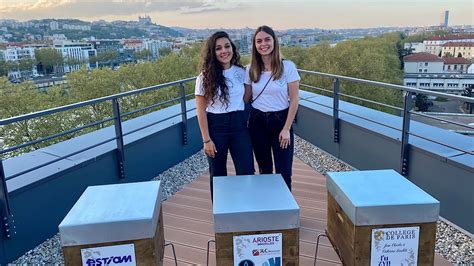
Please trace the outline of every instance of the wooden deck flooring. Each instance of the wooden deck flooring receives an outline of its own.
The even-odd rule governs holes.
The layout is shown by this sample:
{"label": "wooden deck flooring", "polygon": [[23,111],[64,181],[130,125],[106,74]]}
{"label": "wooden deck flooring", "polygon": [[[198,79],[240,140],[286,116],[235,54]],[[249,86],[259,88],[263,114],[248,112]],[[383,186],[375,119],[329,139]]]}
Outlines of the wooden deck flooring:
{"label": "wooden deck flooring", "polygon": [[[209,188],[209,175],[205,173],[194,181],[186,186],[176,194],[163,203],[164,225],[165,239],[174,243],[178,260],[178,265],[206,265],[206,257],[207,241],[214,238],[212,211]],[[293,168],[293,187],[292,192],[301,209],[300,248],[300,266],[313,265],[316,239],[317,235],[324,232],[326,225],[326,178],[295,157]],[[336,265],[341,265],[339,258],[327,239],[322,238],[318,253],[317,266]],[[174,265],[171,248],[166,246],[165,255],[165,265]],[[451,265],[443,258],[437,255],[435,261],[435,265]],[[215,260],[214,245],[211,243],[210,265],[216,265]],[[229,159],[228,167],[230,176],[235,174],[233,166]]]}

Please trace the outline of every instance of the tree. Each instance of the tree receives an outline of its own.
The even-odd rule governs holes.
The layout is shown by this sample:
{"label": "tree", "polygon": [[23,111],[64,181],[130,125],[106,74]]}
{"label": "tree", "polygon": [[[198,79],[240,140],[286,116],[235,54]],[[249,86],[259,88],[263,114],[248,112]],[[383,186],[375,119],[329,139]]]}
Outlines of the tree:
{"label": "tree", "polygon": [[81,65],[85,64],[86,62],[85,60],[76,58],[74,57],[66,57],[64,60],[64,64],[68,66],[70,70],[68,71],[73,71],[79,69]]}
{"label": "tree", "polygon": [[163,57],[168,55],[171,54],[172,50],[171,47],[162,47],[158,49],[159,53],[159,56]]}
{"label": "tree", "polygon": [[425,39],[425,34],[424,32],[421,34],[416,34],[408,36],[404,35],[402,36],[403,42],[404,43],[419,42],[423,42]]}
{"label": "tree", "polygon": [[[25,82],[18,84],[10,83],[6,77],[0,77],[0,119],[7,118],[67,104],[68,100],[66,96],[63,92],[63,88],[57,87],[50,88],[47,92],[41,93],[32,82]],[[73,116],[69,113],[60,113],[39,118],[32,119],[14,123],[0,127],[0,136],[4,136],[4,144],[8,147],[31,141],[66,130],[75,124]],[[53,142],[49,141],[25,148],[23,148],[11,154],[7,154],[7,157],[46,146]],[[71,136],[66,136],[61,139],[69,138]]]}
{"label": "tree", "polygon": [[[282,49],[283,54],[289,59],[294,61],[298,68],[322,72],[366,79],[396,84],[402,84],[403,78],[403,74],[399,57],[397,43],[401,40],[401,35],[397,33],[391,33],[375,38],[370,36],[360,40],[351,40],[338,43],[335,47],[331,47],[327,44],[318,45],[308,48],[292,47]],[[397,91],[348,82],[341,82],[341,92],[350,95],[397,106],[400,106],[402,102],[401,93]],[[302,82],[318,87],[331,90],[333,79],[326,78],[313,75],[303,75]],[[369,104],[363,101],[344,98],[342,99],[358,104],[384,111],[394,113],[394,111],[385,107],[381,107],[374,104]],[[319,94],[322,90],[313,90]]]}
{"label": "tree", "polygon": [[149,60],[152,54],[150,50],[147,49],[143,49],[139,51],[134,53],[134,55],[135,59],[140,60]]}
{"label": "tree", "polygon": [[19,63],[16,61],[7,61],[6,64],[7,64],[7,68],[8,72],[15,72],[19,70]]}
{"label": "tree", "polygon": [[249,63],[250,65],[251,55],[241,55],[241,64],[244,66],[248,65]]}
{"label": "tree", "polygon": [[23,59],[19,60],[18,67],[18,69],[21,73],[22,77],[26,76],[26,75],[31,73],[33,69],[36,65],[37,63],[35,59],[31,58],[26,58],[28,59]]}
{"label": "tree", "polygon": [[89,59],[90,63],[96,64],[94,63],[96,63],[100,66],[108,65],[112,67],[118,58],[119,57],[119,53],[117,51],[113,50],[108,50],[97,54],[97,56],[90,57]]}
{"label": "tree", "polygon": [[35,55],[36,59],[41,67],[42,72],[43,74],[54,73],[56,68],[61,67],[64,65],[64,60],[62,55],[56,49],[52,48],[44,48],[40,49],[36,49],[35,51]]}
{"label": "tree", "polygon": [[415,106],[418,110],[419,111],[424,112],[429,110],[429,107],[433,106],[433,102],[432,101],[428,99],[427,95],[423,94],[416,94],[415,101]]}
{"label": "tree", "polygon": [[422,42],[427,39],[431,37],[436,37],[434,36],[441,37],[446,36],[452,33],[451,32],[450,30],[436,30],[438,31],[430,32],[426,32],[424,31],[418,34],[412,34],[414,35],[406,36],[405,34],[401,34],[401,38],[403,41],[403,45],[404,43],[413,42]]}
{"label": "tree", "polygon": [[[116,72],[111,70],[110,68],[97,69],[91,70],[90,74],[84,66],[78,71],[71,72],[67,77],[69,88],[69,96],[72,102],[78,102],[115,94],[120,92],[120,81]],[[98,121],[112,116],[112,107],[109,101],[104,103],[98,103],[75,110],[75,115],[79,124],[82,125]]]}
{"label": "tree", "polygon": [[8,72],[8,66],[6,61],[0,61],[0,76],[7,76]]}
{"label": "tree", "polygon": [[[113,71],[109,68],[95,69],[89,72],[86,67],[71,73],[67,76],[68,88],[60,87],[50,87],[46,92],[39,92],[32,82],[26,82],[19,84],[11,84],[7,78],[0,78],[0,118],[6,118],[63,105],[113,94],[123,91],[135,89],[185,78],[196,75],[199,56],[200,46],[184,49],[179,53],[173,53],[161,58],[157,61],[125,65],[117,71]],[[0,128],[0,135],[5,136],[5,145],[9,147],[91,123],[112,117],[112,107],[110,102],[106,102],[83,107],[68,111],[58,113],[44,117],[16,123]],[[121,107],[123,113],[178,97],[178,86],[177,86],[126,97],[120,100]],[[58,138],[20,150],[6,156],[11,156],[46,146],[56,142],[94,130],[99,127],[110,125],[112,121],[107,123]],[[189,94],[193,89],[193,84],[186,84],[186,90]],[[124,117],[124,120],[145,113],[141,112],[134,115]],[[145,112],[153,111],[167,106],[160,106]]]}

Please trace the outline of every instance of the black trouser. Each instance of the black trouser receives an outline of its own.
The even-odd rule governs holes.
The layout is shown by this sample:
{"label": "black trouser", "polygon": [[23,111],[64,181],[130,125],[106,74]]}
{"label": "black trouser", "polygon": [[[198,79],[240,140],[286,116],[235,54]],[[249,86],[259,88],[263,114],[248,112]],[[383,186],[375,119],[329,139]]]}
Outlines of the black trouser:
{"label": "black trouser", "polygon": [[255,174],[251,140],[247,126],[247,117],[244,111],[235,111],[230,113],[219,114],[207,113],[208,125],[210,136],[216,147],[217,152],[214,158],[208,157],[210,177],[211,199],[213,195],[213,176],[227,176],[227,155],[229,150],[233,161],[237,175],[251,175]]}
{"label": "black trouser", "polygon": [[275,172],[282,175],[289,189],[291,190],[292,165],[294,149],[294,138],[293,129],[290,127],[290,145],[285,149],[280,148],[279,135],[286,121],[288,113],[288,109],[275,112],[263,112],[252,107],[250,114],[249,123],[249,129],[255,156],[259,167],[260,174],[269,174],[273,173],[272,151],[275,164]]}

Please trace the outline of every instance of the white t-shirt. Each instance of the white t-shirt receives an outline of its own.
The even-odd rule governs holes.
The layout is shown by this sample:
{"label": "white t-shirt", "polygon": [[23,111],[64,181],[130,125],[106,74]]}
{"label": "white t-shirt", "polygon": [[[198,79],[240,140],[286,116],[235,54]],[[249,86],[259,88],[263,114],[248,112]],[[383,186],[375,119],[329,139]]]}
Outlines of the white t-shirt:
{"label": "white t-shirt", "polygon": [[[245,92],[244,83],[245,70],[238,66],[233,65],[228,69],[223,71],[223,74],[226,79],[226,84],[229,90],[229,104],[227,109],[225,104],[219,98],[217,94],[214,98],[214,105],[210,101],[205,111],[212,113],[226,113],[234,111],[244,110],[245,107],[243,99],[244,93]],[[197,77],[195,91],[195,95],[204,96],[203,78],[202,73]]]}
{"label": "white t-shirt", "polygon": [[[284,71],[280,79],[276,80],[271,80],[261,95],[252,103],[252,107],[264,112],[271,112],[284,110],[289,107],[288,83],[300,80],[301,79],[294,63],[289,60],[283,60]],[[252,96],[254,100],[260,93],[271,76],[271,71],[262,72],[260,79],[256,84],[250,80],[250,65],[247,65],[246,69],[245,84],[252,86]]]}

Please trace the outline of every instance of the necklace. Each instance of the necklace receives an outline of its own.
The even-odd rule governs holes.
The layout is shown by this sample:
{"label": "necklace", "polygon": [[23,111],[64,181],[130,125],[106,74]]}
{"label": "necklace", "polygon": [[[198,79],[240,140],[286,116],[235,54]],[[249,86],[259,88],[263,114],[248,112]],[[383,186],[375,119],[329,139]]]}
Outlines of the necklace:
{"label": "necklace", "polygon": [[266,66],[268,65],[264,64],[263,63],[264,71],[271,71],[271,66]]}

